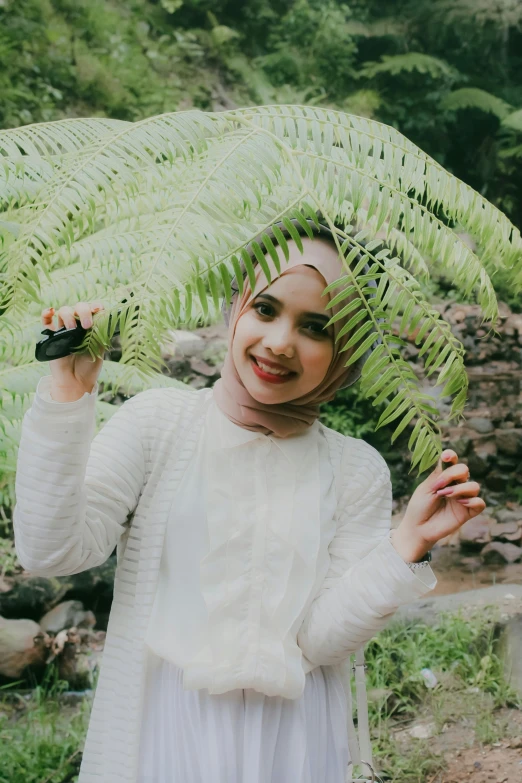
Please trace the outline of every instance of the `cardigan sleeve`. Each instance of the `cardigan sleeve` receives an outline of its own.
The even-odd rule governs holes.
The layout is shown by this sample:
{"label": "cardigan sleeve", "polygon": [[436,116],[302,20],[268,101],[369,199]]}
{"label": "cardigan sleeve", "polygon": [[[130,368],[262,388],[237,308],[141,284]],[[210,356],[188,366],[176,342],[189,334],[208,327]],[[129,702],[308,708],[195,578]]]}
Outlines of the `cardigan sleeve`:
{"label": "cardigan sleeve", "polygon": [[22,566],[32,574],[46,576],[63,576],[80,572],[101,564],[108,559],[118,542],[129,514],[135,509],[144,483],[145,465],[138,410],[146,390],[123,403],[93,438],[95,423],[95,408],[98,386],[78,400],[64,403],[52,400],[48,392],[52,376],[47,376],[40,379],[32,405],[24,415],[17,460],[13,521],[15,550]]}
{"label": "cardigan sleeve", "polygon": [[357,441],[364,450],[355,457],[355,449],[349,447],[356,439],[348,438],[348,459],[343,459],[343,470],[353,477],[343,494],[337,516],[337,529],[329,548],[330,566],[319,591],[312,602],[299,629],[297,641],[305,657],[316,666],[340,663],[382,630],[400,606],[424,595],[436,586],[437,580],[430,566],[413,571],[389,541],[391,523],[392,489],[389,469],[379,453],[363,441]]}

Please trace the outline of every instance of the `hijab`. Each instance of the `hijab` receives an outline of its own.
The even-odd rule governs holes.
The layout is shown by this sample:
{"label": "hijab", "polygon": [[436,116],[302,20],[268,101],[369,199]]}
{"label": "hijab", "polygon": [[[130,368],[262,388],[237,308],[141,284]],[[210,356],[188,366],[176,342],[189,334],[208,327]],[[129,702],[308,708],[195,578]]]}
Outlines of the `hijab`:
{"label": "hijab", "polygon": [[[242,295],[236,288],[229,308],[223,310],[228,329],[228,348],[220,378],[213,387],[214,400],[222,412],[234,423],[246,429],[283,438],[302,432],[312,425],[318,417],[320,404],[332,400],[339,389],[352,385],[360,376],[361,368],[371,349],[347,369],[344,364],[357,348],[358,344],[343,351],[353,332],[348,332],[336,341],[337,336],[347,321],[356,314],[353,310],[333,324],[334,336],[333,355],[328,369],[321,383],[306,394],[288,402],[272,404],[261,403],[251,396],[241,380],[233,361],[232,346],[237,322],[249,307],[253,299],[271,285],[259,263],[254,266],[255,284],[253,292],[245,282]],[[305,238],[302,243],[307,245],[302,255],[294,241],[288,243],[289,258],[286,263],[280,247],[275,248],[280,260],[281,271],[280,275],[270,255],[266,254],[266,263],[270,271],[272,282],[280,276],[288,274],[303,274],[316,276],[314,269],[318,271],[325,281],[325,287],[345,276],[345,267],[330,241],[320,238]],[[328,312],[331,317],[341,311],[356,295],[352,294],[335,305]],[[330,302],[346,285],[348,281],[343,280],[331,290],[325,295]]]}

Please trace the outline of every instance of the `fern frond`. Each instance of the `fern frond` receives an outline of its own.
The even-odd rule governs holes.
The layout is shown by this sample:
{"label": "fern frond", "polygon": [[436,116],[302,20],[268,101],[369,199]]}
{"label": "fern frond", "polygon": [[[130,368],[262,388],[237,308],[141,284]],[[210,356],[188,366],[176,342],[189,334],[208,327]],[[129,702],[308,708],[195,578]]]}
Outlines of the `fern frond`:
{"label": "fern frond", "polygon": [[427,54],[416,52],[407,52],[409,53],[394,55],[383,55],[380,62],[365,62],[359,71],[359,76],[366,78],[373,78],[378,75],[383,74],[389,74],[393,76],[403,72],[409,72],[416,71],[422,74],[428,74],[433,78],[455,75],[455,70],[445,61]]}
{"label": "fern frond", "polygon": [[515,131],[522,132],[522,108],[503,118],[502,125]]}
{"label": "fern frond", "polygon": [[511,106],[501,99],[482,89],[473,87],[468,87],[455,90],[445,95],[441,101],[441,106],[444,110],[455,111],[471,108],[480,110],[484,112],[492,114],[500,119],[502,119],[508,115],[511,110]]}
{"label": "fern frond", "polygon": [[493,24],[499,27],[503,30],[510,27],[519,28],[522,24],[522,7],[519,0],[496,0],[492,2],[488,0],[439,0],[433,6],[434,10],[439,12],[439,18],[446,23],[453,24],[457,21],[463,21],[472,22],[480,25]]}
{"label": "fern frond", "polygon": [[[212,113],[193,111],[166,114],[136,123],[90,120],[65,121],[2,132],[4,179],[0,181],[0,202],[2,206],[0,257],[0,386],[13,399],[34,389],[42,368],[33,365],[41,308],[75,301],[101,299],[106,308],[96,316],[82,347],[92,355],[110,343],[116,310],[120,311],[122,361],[105,363],[103,373],[114,373],[112,388],[128,392],[163,380],[162,343],[170,329],[196,326],[219,318],[222,301],[230,300],[232,279],[235,275],[240,289],[254,280],[254,262],[264,265],[264,251],[282,266],[288,256],[287,238],[273,230],[284,254],[282,259],[266,234],[280,220],[300,248],[300,237],[290,220],[307,229],[306,219],[321,214],[334,233],[345,271],[343,288],[336,295],[343,304],[344,329],[354,350],[345,366],[357,361],[378,334],[382,342],[363,367],[362,389],[374,402],[389,401],[378,425],[397,421],[394,439],[411,423],[412,466],[427,470],[441,451],[435,404],[400,353],[404,334],[419,343],[426,373],[445,396],[453,397],[451,417],[461,417],[467,391],[463,347],[424,296],[417,280],[440,270],[467,295],[476,297],[487,320],[496,319],[497,305],[492,278],[500,268],[517,283],[520,277],[522,243],[519,232],[497,208],[446,170],[395,129],[373,120],[314,106],[272,105]],[[449,66],[432,58],[420,62],[415,54],[377,64],[374,74],[419,68],[444,76]],[[476,253],[455,232],[457,225],[478,243]],[[251,245],[254,261],[245,250]]]}
{"label": "fern frond", "polygon": [[522,158],[522,143],[513,147],[510,147],[499,151],[498,156],[504,158],[518,158],[518,159]]}
{"label": "fern frond", "polygon": [[396,37],[403,35],[406,31],[407,25],[402,22],[390,17],[381,19],[371,22],[366,23],[355,20],[347,21],[344,26],[344,29],[347,34],[354,37],[361,37],[368,38],[392,36]]}

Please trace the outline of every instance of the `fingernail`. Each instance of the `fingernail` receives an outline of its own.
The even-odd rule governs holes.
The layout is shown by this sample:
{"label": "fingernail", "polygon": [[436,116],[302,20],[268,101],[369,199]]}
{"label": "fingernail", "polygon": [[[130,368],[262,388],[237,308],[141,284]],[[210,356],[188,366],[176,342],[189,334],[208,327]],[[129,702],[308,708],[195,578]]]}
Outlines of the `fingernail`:
{"label": "fingernail", "polygon": [[469,499],[457,499],[458,501],[459,502],[464,505],[469,505]]}
{"label": "fingernail", "polygon": [[439,496],[446,496],[450,495],[454,492],[453,488],[449,487],[447,487],[436,491],[438,492],[435,493]]}

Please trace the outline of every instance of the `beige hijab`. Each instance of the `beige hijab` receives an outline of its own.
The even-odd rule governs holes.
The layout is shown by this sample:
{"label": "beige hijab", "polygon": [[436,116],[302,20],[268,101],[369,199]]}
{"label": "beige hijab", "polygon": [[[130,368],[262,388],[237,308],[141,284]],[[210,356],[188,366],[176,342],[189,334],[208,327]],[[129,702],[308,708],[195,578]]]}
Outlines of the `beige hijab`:
{"label": "beige hijab", "polygon": [[[237,322],[255,297],[271,285],[258,263],[254,268],[256,283],[252,293],[249,284],[245,282],[242,297],[237,292],[233,298],[229,315],[228,350],[220,378],[213,387],[214,398],[221,411],[234,423],[246,429],[284,438],[303,431],[318,419],[320,404],[332,400],[337,390],[350,384],[350,377],[355,374],[355,380],[360,376],[360,363],[345,367],[345,363],[358,346],[352,346],[342,353],[342,349],[351,336],[351,331],[334,344],[332,360],[324,378],[318,386],[307,394],[290,402],[270,405],[259,402],[248,392],[239,375],[232,358],[232,346]],[[303,244],[306,253],[302,255],[293,241],[288,243],[290,256],[287,263],[281,249],[277,248],[281,269],[281,276],[287,274],[314,274],[310,266],[322,275],[326,286],[341,278],[346,270],[331,244],[320,237],[312,239],[304,237]],[[348,319],[354,316],[354,311],[342,318],[333,324],[334,340]],[[331,316],[337,313],[353,299],[353,294],[325,312]],[[271,257],[267,255],[266,260],[273,280],[280,277]],[[330,301],[348,284],[344,282],[330,291],[324,298]]]}

